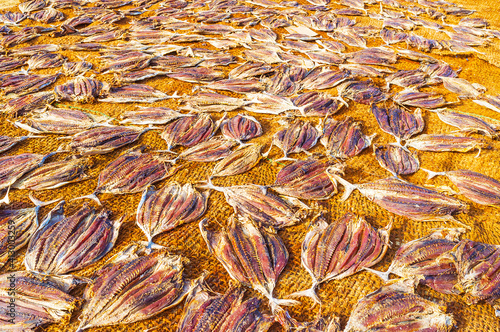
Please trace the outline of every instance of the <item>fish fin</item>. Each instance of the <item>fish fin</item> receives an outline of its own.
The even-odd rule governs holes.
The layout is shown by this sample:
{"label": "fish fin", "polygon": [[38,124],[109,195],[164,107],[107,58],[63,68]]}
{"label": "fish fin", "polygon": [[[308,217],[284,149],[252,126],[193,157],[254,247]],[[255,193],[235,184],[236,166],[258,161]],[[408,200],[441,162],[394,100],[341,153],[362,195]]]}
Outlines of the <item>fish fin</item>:
{"label": "fish fin", "polygon": [[478,151],[478,152],[475,156],[475,158],[479,158],[480,155],[482,151],[482,150],[479,146]]}
{"label": "fish fin", "polygon": [[351,194],[354,190],[358,189],[359,188],[355,185],[350,183],[342,178],[338,175],[331,172],[328,170],[332,167],[329,167],[326,171],[327,174],[333,182],[339,181],[338,182],[344,187],[344,192],[341,199],[343,201],[347,200],[347,199]]}
{"label": "fish fin", "polygon": [[271,151],[273,146],[273,142],[271,142],[270,146],[267,152],[266,152],[261,155],[265,158],[269,158],[268,157]]}
{"label": "fish fin", "polygon": [[427,172],[428,176],[427,177],[428,180],[433,178],[433,177],[441,175],[445,175],[447,173],[445,172],[436,172],[423,168],[419,168],[422,170],[426,172]]}
{"label": "fish fin", "polygon": [[95,193],[93,193],[91,194],[82,196],[75,198],[74,197],[71,201],[75,200],[84,199],[91,199],[95,201],[98,205],[102,205],[101,201],[99,199]]}
{"label": "fish fin", "polygon": [[284,155],[284,157],[274,160],[274,162],[287,161],[297,161],[297,159],[295,158],[285,157]]}
{"label": "fish fin", "polygon": [[9,195],[10,189],[10,185],[7,189],[7,191],[3,199],[0,200],[0,205],[2,204],[9,205],[10,203]]}
{"label": "fish fin", "polygon": [[43,133],[43,132],[36,129],[26,124],[19,122],[21,121],[16,121],[12,124],[17,127],[30,132],[31,133],[39,134]]}
{"label": "fish fin", "polygon": [[144,241],[138,241],[138,242],[140,245],[145,247],[144,249],[146,254],[150,254],[152,251],[153,250],[159,250],[166,249],[166,247],[152,242],[152,237],[148,242]]}
{"label": "fish fin", "polygon": [[321,301],[317,295],[315,291],[316,286],[314,284],[311,288],[293,293],[288,295],[288,297],[307,297],[311,298],[314,302],[316,304],[320,304],[321,306]]}
{"label": "fish fin", "polygon": [[381,278],[384,282],[388,282],[390,279],[390,272],[391,274],[390,268],[388,271],[384,272],[376,270],[366,267],[364,267],[363,270],[365,270],[376,275]]}

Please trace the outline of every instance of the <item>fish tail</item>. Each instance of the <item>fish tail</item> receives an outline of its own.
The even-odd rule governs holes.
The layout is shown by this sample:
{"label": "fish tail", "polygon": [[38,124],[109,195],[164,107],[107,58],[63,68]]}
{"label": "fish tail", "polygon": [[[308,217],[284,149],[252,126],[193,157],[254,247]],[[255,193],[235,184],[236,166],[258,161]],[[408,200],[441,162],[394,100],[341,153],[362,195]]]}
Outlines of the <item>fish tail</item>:
{"label": "fish tail", "polygon": [[40,200],[35,197],[34,197],[32,193],[29,193],[29,198],[37,208],[41,207],[55,203],[61,200],[63,198],[60,198],[48,201],[44,201]]}
{"label": "fish tail", "polygon": [[82,196],[72,199],[73,202],[73,200],[86,199],[91,199],[95,201],[98,205],[102,205],[101,201],[99,199],[95,193],[93,193],[91,194]]}
{"label": "fish tail", "polygon": [[269,304],[273,313],[280,309],[282,305],[283,306],[293,306],[302,303],[296,300],[286,299],[278,299],[271,296],[268,297],[269,301]]}
{"label": "fish tail", "polygon": [[304,290],[292,293],[293,294],[288,295],[288,297],[307,297],[311,298],[314,302],[321,305],[321,301],[315,292],[316,284],[314,284],[311,288]]}
{"label": "fish tail", "polygon": [[424,168],[420,168],[424,171],[428,173],[427,178],[428,180],[433,178],[433,177],[441,175],[445,175],[445,172],[435,172]]}
{"label": "fish tail", "polygon": [[379,277],[385,282],[389,281],[391,279],[389,279],[391,271],[390,268],[388,271],[384,272],[376,270],[366,267],[363,268],[363,269],[378,276]]}
{"label": "fish tail", "polygon": [[10,185],[7,189],[7,191],[3,199],[0,200],[0,205],[3,204],[7,205],[10,204],[9,194],[10,190]]}
{"label": "fish tail", "polygon": [[344,188],[344,192],[341,199],[343,201],[347,200],[353,191],[357,189],[357,186],[350,183],[339,176],[335,174],[331,174],[327,172],[327,174],[331,176],[335,180],[339,182]]}

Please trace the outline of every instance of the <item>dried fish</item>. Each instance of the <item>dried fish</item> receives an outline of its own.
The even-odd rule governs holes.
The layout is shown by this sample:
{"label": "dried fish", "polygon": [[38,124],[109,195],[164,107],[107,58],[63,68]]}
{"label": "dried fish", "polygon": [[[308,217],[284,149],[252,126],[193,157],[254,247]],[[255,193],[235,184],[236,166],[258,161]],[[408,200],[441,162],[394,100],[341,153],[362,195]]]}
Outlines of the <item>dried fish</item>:
{"label": "dried fish", "polygon": [[226,80],[221,80],[210,83],[209,88],[216,90],[223,90],[240,93],[259,92],[263,90],[264,88],[263,84],[257,79],[224,79]]}
{"label": "dried fish", "polygon": [[222,121],[220,127],[222,135],[227,138],[235,140],[241,144],[241,142],[250,140],[250,139],[261,136],[263,132],[261,124],[253,117],[246,115],[239,114],[231,118]]}
{"label": "dried fish", "polygon": [[165,124],[171,121],[184,116],[189,116],[165,107],[141,107],[139,106],[137,110],[131,111],[127,111],[121,115],[121,124],[126,124],[128,123],[138,125]]}
{"label": "dried fish", "polygon": [[214,82],[218,80],[223,80],[224,76],[223,72],[207,68],[201,67],[196,67],[194,68],[185,68],[179,69],[171,73],[166,74],[166,76],[172,78],[183,81],[191,83],[205,83]]}
{"label": "dried fish", "polygon": [[14,146],[18,143],[30,137],[28,136],[13,137],[9,136],[0,136],[0,153],[2,153],[8,150]]}
{"label": "dried fish", "polygon": [[50,153],[45,155],[30,153],[22,153],[22,154],[0,157],[0,190],[7,189],[7,193],[0,202],[6,204],[11,204],[8,196],[10,188],[13,184],[25,174],[30,171],[43,164],[45,160],[55,153]]}
{"label": "dried fish", "polygon": [[436,172],[425,169],[422,169],[428,173],[428,179],[432,178],[439,175],[445,175],[454,185],[458,187],[460,193],[469,199],[476,203],[486,205],[500,205],[500,182],[497,180],[483,174],[467,170],[458,170],[452,171]]}
{"label": "dried fish", "polygon": [[61,85],[55,87],[54,91],[58,99],[61,100],[73,101],[83,103],[92,103],[96,101],[101,95],[106,93],[110,88],[108,84],[93,78],[87,77],[80,75],[73,80]]}
{"label": "dried fish", "polygon": [[443,152],[449,151],[466,152],[473,150],[478,149],[478,157],[482,149],[491,148],[490,144],[483,139],[463,136],[445,135],[441,135],[423,134],[406,141],[405,147],[412,147],[420,151]]}
{"label": "dried fish", "polygon": [[189,147],[192,147],[212,137],[218,127],[218,124],[216,125],[208,114],[195,114],[197,115],[185,116],[174,120],[165,126],[164,130],[161,134],[161,138],[165,140],[167,144],[167,151],[171,151],[172,148],[178,145]]}
{"label": "dried fish", "polygon": [[393,97],[393,101],[398,104],[405,106],[418,107],[426,109],[432,109],[442,107],[449,104],[442,95],[434,92],[420,92],[414,89],[406,89],[399,92]]}
{"label": "dried fish", "polygon": [[486,107],[489,109],[500,113],[500,97],[498,96],[483,95],[480,99],[472,100],[477,104]]}
{"label": "dried fish", "polygon": [[163,92],[155,89],[148,85],[140,84],[132,84],[119,87],[113,87],[109,89],[104,98],[99,98],[99,102],[118,103],[126,103],[130,102],[147,103],[151,103],[162,100],[170,98],[179,98],[176,94],[170,96]]}
{"label": "dried fish", "polygon": [[125,145],[135,142],[142,134],[151,128],[140,128],[128,126],[110,126],[108,127],[98,127],[87,130],[70,137],[71,141],[67,144],[65,148],[83,155],[104,154],[112,151]]}
{"label": "dried fish", "polygon": [[272,296],[277,281],[288,261],[288,253],[284,244],[275,231],[257,226],[248,218],[232,215],[229,220],[226,228],[218,232],[207,229],[207,220],[202,220],[199,225],[201,233],[210,250],[222,264],[232,278],[246,286],[251,287],[266,297],[273,312],[281,305],[294,305],[298,301],[277,299]]}
{"label": "dried fish", "polygon": [[62,12],[55,9],[51,7],[49,7],[45,9],[32,14],[30,18],[35,21],[47,24],[52,23],[57,21],[61,21],[65,19],[65,15]]}
{"label": "dried fish", "polygon": [[326,34],[332,39],[341,41],[345,43],[350,46],[366,48],[367,44],[366,39],[365,39],[354,31],[351,27],[347,27],[343,28],[335,29],[335,32]]}
{"label": "dried fish", "polygon": [[349,71],[342,70],[338,71],[330,70],[321,70],[321,71],[310,73],[300,83],[301,89],[312,90],[317,90],[328,89],[332,88],[349,79],[350,75]]}
{"label": "dried fish", "polygon": [[406,33],[388,29],[384,28],[380,31],[380,35],[383,41],[388,45],[390,45],[405,41],[408,37]]}
{"label": "dried fish", "polygon": [[332,165],[326,172],[331,177],[332,181],[336,180],[344,186],[344,193],[341,200],[346,200],[355,189],[359,190],[362,195],[392,213],[403,216],[416,221],[451,221],[461,223],[453,217],[453,214],[468,211],[468,206],[459,200],[445,195],[433,190],[418,186],[398,179],[393,177],[355,185],[348,182],[338,175],[338,170]]}
{"label": "dried fish", "polygon": [[58,201],[59,199],[47,202],[42,202],[35,199],[30,194],[30,197],[35,205],[35,207],[16,210],[0,210],[0,268],[9,262],[13,270],[15,257],[14,253],[16,252],[26,245],[36,230],[38,223],[38,212],[41,206],[48,205]]}
{"label": "dried fish", "polygon": [[200,187],[211,189],[224,193],[226,200],[233,208],[235,212],[249,217],[252,220],[261,224],[266,227],[269,226],[279,229],[285,227],[292,226],[300,222],[302,211],[294,209],[288,201],[269,192],[262,187],[257,185],[241,185],[225,187],[214,186],[209,179],[208,183]]}
{"label": "dried fish", "polygon": [[171,162],[175,162],[179,159],[192,162],[211,162],[226,158],[227,157],[232,154],[231,148],[238,144],[233,140],[221,137],[215,137],[211,139],[200,143],[192,147],[185,150],[176,158]]}
{"label": "dried fish", "polygon": [[308,117],[312,117],[316,116],[323,117],[334,114],[341,110],[345,105],[340,98],[336,97],[332,97],[329,95],[320,93],[315,91],[311,91],[300,95],[291,99],[298,110],[293,110],[294,114]]}
{"label": "dried fish", "polygon": [[263,62],[258,62],[248,61],[236,67],[229,72],[229,78],[234,79],[245,79],[253,77],[259,77],[263,75],[267,75],[274,72],[274,68],[270,65],[268,65]]}
{"label": "dried fish", "polygon": [[30,58],[27,62],[28,66],[28,70],[38,69],[53,68],[62,66],[66,59],[65,57],[57,53],[39,53],[41,54],[36,54],[30,57]]}
{"label": "dried fish", "polygon": [[444,87],[450,91],[459,95],[459,98],[472,98],[477,99],[483,94],[477,90],[474,86],[465,79],[449,77],[439,77],[443,82]]}
{"label": "dried fish", "polygon": [[148,250],[153,244],[153,238],[158,235],[173,229],[183,224],[189,223],[199,219],[205,212],[207,207],[208,193],[201,194],[197,191],[188,183],[182,186],[175,181],[158,190],[150,187],[145,190],[137,209],[136,222],[138,226],[146,236],[148,240]]}
{"label": "dried fish", "polygon": [[395,137],[399,145],[402,140],[408,140],[410,137],[423,131],[425,124],[420,109],[415,110],[414,113],[410,113],[402,108],[395,106],[389,108],[379,107],[373,104],[371,110],[377,121],[381,129],[385,132]]}
{"label": "dried fish", "polygon": [[21,59],[13,57],[4,56],[0,56],[0,71],[7,71],[15,69],[24,65],[27,61],[26,59],[21,58]]}
{"label": "dried fish", "polygon": [[413,153],[400,146],[389,144],[380,146],[374,145],[373,147],[375,156],[381,167],[385,169],[389,172],[396,177],[399,175],[407,175],[415,173],[420,167],[420,163],[416,153]]}
{"label": "dried fish", "polygon": [[73,62],[65,62],[62,67],[64,75],[68,76],[72,76],[81,75],[92,69],[93,65],[92,63],[82,60],[83,61]]}
{"label": "dried fish", "polygon": [[450,65],[442,61],[437,61],[439,62],[429,63],[425,63],[420,66],[420,70],[424,71],[432,77],[443,77],[456,78],[458,77],[458,73],[460,70],[457,71],[453,69]]}
{"label": "dried fish", "polygon": [[[68,290],[61,287],[46,278],[40,279],[25,271],[18,271],[0,275],[0,323],[4,331],[32,331],[46,324],[68,322],[72,312],[77,306],[79,299],[68,294]],[[10,310],[8,306],[11,302],[12,283],[15,283],[15,317],[12,317]]]}
{"label": "dried fish", "polygon": [[389,238],[392,222],[382,229],[376,230],[367,223],[364,218],[350,213],[346,214],[334,222],[328,224],[324,216],[319,214],[312,227],[308,232],[302,244],[301,259],[302,264],[313,280],[313,285],[309,289],[291,294],[290,297],[309,296],[317,303],[321,303],[315,291],[318,285],[329,280],[340,280],[356,273],[367,267],[377,264],[384,256],[389,246]]}
{"label": "dried fish", "polygon": [[367,136],[363,134],[359,123],[354,121],[351,117],[347,117],[339,122],[331,117],[327,117],[323,130],[323,134],[320,139],[321,144],[324,146],[329,156],[336,158],[345,159],[353,157],[359,154],[359,153],[370,145],[375,135]]}
{"label": "dried fish", "polygon": [[188,96],[190,98],[185,98],[184,102],[186,103],[185,109],[195,112],[221,112],[232,111],[252,102],[246,100],[216,93],[208,92],[202,92],[195,95]]}
{"label": "dried fish", "polygon": [[398,250],[389,268],[386,272],[382,272],[366,268],[367,271],[374,273],[385,281],[388,282],[390,274],[394,274],[402,278],[419,278],[419,282],[430,287],[439,292],[449,294],[455,294],[458,292],[453,288],[457,282],[457,271],[453,260],[447,259],[441,255],[446,254],[458,244],[460,236],[466,230],[459,228],[454,229],[440,229],[424,237],[403,244]]}
{"label": "dried fish", "polygon": [[429,83],[428,79],[428,75],[424,72],[419,70],[400,70],[386,77],[387,89],[389,89],[391,85],[394,85],[406,88],[410,88],[414,87],[416,88],[424,86]]}
{"label": "dried fish", "polygon": [[499,135],[494,128],[490,124],[483,120],[477,117],[470,115],[456,112],[450,109],[437,109],[433,111],[438,114],[439,119],[445,123],[456,127],[460,129],[460,131],[467,132],[477,132],[485,135],[491,138],[497,138]]}
{"label": "dried fish", "polygon": [[227,331],[266,332],[274,322],[273,318],[267,315],[263,315],[259,310],[261,300],[255,297],[242,301],[244,293],[243,289],[233,286],[228,289],[225,294],[220,294],[212,292],[201,280],[195,287],[188,298],[177,329],[178,332],[218,332]]}
{"label": "dried fish", "polygon": [[150,153],[142,153],[145,147],[141,146],[138,148],[133,148],[120,156],[106,166],[99,176],[97,187],[92,194],[77,198],[77,199],[86,198],[95,200],[100,205],[102,204],[96,195],[103,193],[116,194],[124,194],[142,192],[150,185],[171,176],[177,171],[178,167],[172,167],[172,162],[165,157]]}
{"label": "dried fish", "polygon": [[24,114],[33,110],[45,108],[48,105],[54,102],[56,98],[54,92],[39,92],[30,94],[9,100],[3,107],[3,112],[11,116],[16,117]]}
{"label": "dried fish", "polygon": [[285,128],[277,132],[273,137],[272,144],[283,150],[284,156],[279,160],[291,160],[287,155],[295,153],[306,152],[310,149],[315,146],[320,136],[317,128],[313,127],[312,123],[308,121],[298,120],[289,125]]}
{"label": "dried fish", "polygon": [[410,279],[411,280],[403,281],[387,286],[385,286],[359,300],[355,306],[345,329],[345,332],[357,332],[374,330],[378,329],[386,331],[396,330],[405,331],[429,331],[450,332],[455,325],[455,321],[451,315],[445,314],[446,308],[423,298],[416,294],[413,286],[414,281]]}
{"label": "dried fish", "polygon": [[376,65],[387,66],[396,63],[398,58],[397,53],[393,50],[389,48],[381,46],[383,47],[379,47],[365,48],[362,50],[351,53],[345,54],[346,61],[352,63],[370,65]]}
{"label": "dried fish", "polygon": [[109,218],[111,211],[103,210],[98,213],[92,208],[85,204],[71,216],[64,217],[64,201],[61,201],[56,207],[52,209],[31,238],[24,261],[27,271],[42,275],[61,276],[70,272],[81,269],[96,262],[107,254],[112,248],[118,236],[119,229],[125,218],[125,215],[113,222]]}
{"label": "dried fish", "polygon": [[8,86],[3,90],[4,94],[8,97],[12,95],[17,97],[22,96],[39,91],[40,90],[53,84],[58,78],[61,74],[56,74],[52,75],[43,76],[33,75],[28,75],[24,80],[20,80],[17,84],[13,84]]}
{"label": "dried fish", "polygon": [[1,20],[4,24],[11,25],[16,25],[28,17],[27,15],[21,12],[14,12],[8,11],[0,15],[0,22]]}
{"label": "dried fish", "polygon": [[45,0],[29,0],[23,2],[18,5],[19,10],[23,13],[29,13],[42,9],[46,6],[46,4]]}
{"label": "dried fish", "polygon": [[212,171],[211,177],[217,177],[230,176],[244,173],[257,165],[264,156],[265,159],[269,153],[261,154],[263,146],[258,144],[245,144],[218,162],[215,166]]}
{"label": "dried fish", "polygon": [[40,134],[44,133],[63,134],[74,134],[98,125],[103,119],[79,110],[73,109],[69,109],[55,108],[49,105],[46,110],[42,111],[36,112],[29,118],[13,123],[18,127],[33,133]]}
{"label": "dried fish", "polygon": [[458,281],[454,288],[458,291],[465,293],[464,299],[467,304],[475,304],[484,300],[488,303],[494,305],[496,316],[500,315],[500,308],[496,302],[500,297],[498,291],[499,287],[498,283],[499,277],[498,257],[500,253],[500,246],[465,239],[461,241],[449,252],[442,255],[440,259],[450,259],[454,261],[458,275]]}
{"label": "dried fish", "polygon": [[192,283],[183,279],[183,265],[187,262],[185,258],[168,254],[165,250],[156,251],[151,254],[138,256],[137,253],[138,249],[131,246],[112,260],[112,261],[97,272],[98,276],[86,289],[84,295],[86,302],[80,318],[80,325],[77,331],[79,332],[92,327],[107,326],[121,324],[127,324],[150,318],[180,303],[192,289]]}
{"label": "dried fish", "polygon": [[344,97],[352,100],[359,103],[368,105],[377,103],[387,99],[388,97],[376,86],[370,81],[349,81],[342,84],[338,87],[339,95],[344,98]]}
{"label": "dried fish", "polygon": [[336,183],[332,182],[325,172],[328,167],[332,165],[332,162],[321,162],[312,158],[305,160],[299,160],[281,169],[276,176],[275,183],[269,187],[280,194],[307,200],[323,200],[331,198],[337,191]]}

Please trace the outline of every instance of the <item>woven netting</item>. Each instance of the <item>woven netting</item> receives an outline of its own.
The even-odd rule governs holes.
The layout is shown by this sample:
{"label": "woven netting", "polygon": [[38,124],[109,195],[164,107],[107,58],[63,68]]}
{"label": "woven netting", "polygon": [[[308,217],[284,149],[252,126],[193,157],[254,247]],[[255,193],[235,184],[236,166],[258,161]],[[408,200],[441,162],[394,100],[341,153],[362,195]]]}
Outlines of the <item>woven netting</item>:
{"label": "woven netting", "polygon": [[[390,236],[392,246],[382,261],[374,267],[380,270],[386,270],[400,245],[428,234],[433,228],[458,226],[441,222],[417,222],[388,213],[355,191],[346,202],[342,202],[339,195],[325,201],[305,203],[327,212],[331,221],[350,211],[365,217],[373,227],[383,227],[394,217],[394,226]],[[184,256],[191,261],[185,268],[185,278],[195,278],[208,271],[208,283],[214,291],[224,292],[231,281],[223,267],[209,251],[199,232],[197,221],[155,237],[155,242],[168,248],[170,252]],[[346,323],[353,307],[359,299],[381,287],[383,283],[379,278],[365,271],[341,280],[324,283],[317,289],[322,302],[322,314],[340,316],[342,327]],[[490,95],[500,95],[500,69],[489,63],[498,63],[500,43],[495,39],[488,48],[477,48],[486,55],[455,55],[443,53],[432,53],[437,58],[446,61],[456,69],[463,68],[459,77],[485,85]],[[476,152],[464,153],[418,153],[422,167],[438,171],[460,169],[470,169],[500,180],[500,141],[491,141],[493,149],[485,150],[476,158]],[[423,286],[416,291],[426,298],[445,304],[458,323],[458,331],[500,331],[500,324],[491,306],[484,304],[467,306],[461,296],[443,295]],[[135,223],[135,214],[141,194],[114,195],[104,194],[100,196],[104,208],[111,210],[115,218],[127,213],[127,223],[122,226],[116,245],[104,259],[74,274],[88,277],[103,265],[106,260],[133,242],[147,239]],[[312,216],[301,224],[278,231],[290,254],[288,265],[278,280],[275,296],[281,298],[293,292],[308,288],[312,281],[300,262],[300,248]],[[92,165],[88,172],[92,179],[52,190],[34,193],[38,199],[47,200],[63,197],[66,201],[66,216],[76,211],[83,202],[70,199],[92,193],[96,186],[99,173],[130,146],[106,154],[89,157]],[[492,244],[500,244],[499,208],[481,206],[457,196],[471,205],[468,214],[460,214],[457,219],[472,227],[463,237]],[[214,184],[222,186],[248,184],[271,185],[275,180],[276,174],[285,164],[272,162],[283,155],[279,148],[274,148],[269,156],[248,172],[240,175],[214,179]],[[89,329],[88,332],[123,331],[175,331],[183,308],[182,304],[148,320],[133,324]],[[348,160],[345,178],[352,183],[371,181],[390,176],[377,162],[370,147],[360,155]],[[361,122],[366,134],[378,133],[375,142],[379,144],[393,142],[393,138],[380,130],[368,107],[350,101],[350,106],[334,116],[337,120],[348,115]],[[192,163],[180,161],[182,168],[171,177],[158,183],[155,187],[161,187],[174,180],[182,184],[206,180],[215,163]],[[209,219],[210,227],[218,228],[226,223],[233,210],[226,202],[222,193],[212,191],[205,216]],[[55,134],[24,141],[3,155],[27,152],[46,153],[56,150],[62,142]],[[498,28],[500,4],[496,1],[454,0],[458,4],[479,10],[474,16],[487,18],[494,28]],[[136,109],[135,104],[80,104],[63,102],[56,106],[71,106],[103,113],[116,119],[124,112]],[[161,77],[141,82],[167,93],[192,94],[193,84],[181,82],[173,79]],[[320,308],[305,298],[301,298],[302,304],[289,308],[291,315],[300,321],[308,321],[315,318]],[[263,126],[265,135],[251,142],[269,144],[274,133],[280,128],[276,116],[256,116]],[[457,129],[442,123],[434,113],[424,111],[425,133],[447,133]],[[477,105],[468,99],[452,107],[457,110],[481,115],[500,120],[499,114]],[[160,131],[148,131],[134,145],[144,144],[155,150],[166,149],[166,144],[160,137]],[[452,186],[444,176],[428,181],[423,170],[413,175],[404,178],[418,185]],[[10,195],[12,203],[9,208],[32,207],[27,190],[12,190]],[[44,35],[28,44],[70,44],[78,42],[82,37],[72,35],[54,39]],[[72,62],[83,56],[98,69],[101,65],[96,53],[59,51]],[[0,135],[25,136],[26,132],[13,126],[9,119],[2,115],[0,119]],[[76,331],[80,310],[75,310],[70,322],[46,327],[43,331]],[[444,34],[419,27],[418,33],[427,37],[446,39]],[[397,69],[417,69],[418,63],[400,59],[397,65]],[[176,98],[152,104],[178,109],[180,104]],[[359,24],[381,26],[380,22],[364,17],[355,17]],[[455,101],[457,97],[438,86],[431,89],[445,95],[448,101]],[[16,270],[23,270],[24,249],[17,253]],[[111,83],[113,75],[96,75],[97,79]],[[48,160],[52,161],[65,159],[68,154],[57,154]],[[378,46],[382,41],[370,37],[368,46]],[[41,208],[40,219],[44,218],[52,206]],[[55,73],[58,69],[33,71],[38,74]],[[319,143],[311,152],[324,153],[324,148]],[[206,43],[194,43],[193,47],[214,48]],[[72,78],[60,77],[56,84],[61,84]],[[237,56],[241,54],[242,48],[229,51]],[[129,22],[125,20],[117,23],[125,28]],[[65,9],[64,13],[70,17],[74,11]],[[249,288],[246,294],[260,296]],[[262,311],[269,311],[268,305],[262,304]],[[336,88],[326,91],[337,96]],[[457,18],[450,18],[449,23],[457,23]],[[223,70],[228,71],[237,65],[233,64]],[[107,44],[119,44],[127,41],[115,41]],[[233,116],[239,112],[230,112],[227,116]],[[215,120],[223,114],[213,114]],[[7,272],[9,267],[4,267],[2,273]],[[276,324],[272,330],[280,331]],[[331,8],[341,8],[332,3]],[[356,51],[354,47],[346,51]],[[369,6],[374,11],[379,9]],[[306,158],[302,153],[299,158]],[[7,0],[9,6],[13,1]]]}

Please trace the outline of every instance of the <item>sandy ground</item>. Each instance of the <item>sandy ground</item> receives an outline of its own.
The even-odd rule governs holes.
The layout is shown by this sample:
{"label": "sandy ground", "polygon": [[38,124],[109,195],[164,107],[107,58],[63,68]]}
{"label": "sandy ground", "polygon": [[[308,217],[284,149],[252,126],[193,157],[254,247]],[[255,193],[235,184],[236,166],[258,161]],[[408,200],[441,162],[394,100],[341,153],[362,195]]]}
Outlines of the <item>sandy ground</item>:
{"label": "sandy ground", "polygon": [[19,0],[3,0],[1,1],[0,2],[0,9],[9,8],[18,4],[19,2]]}

